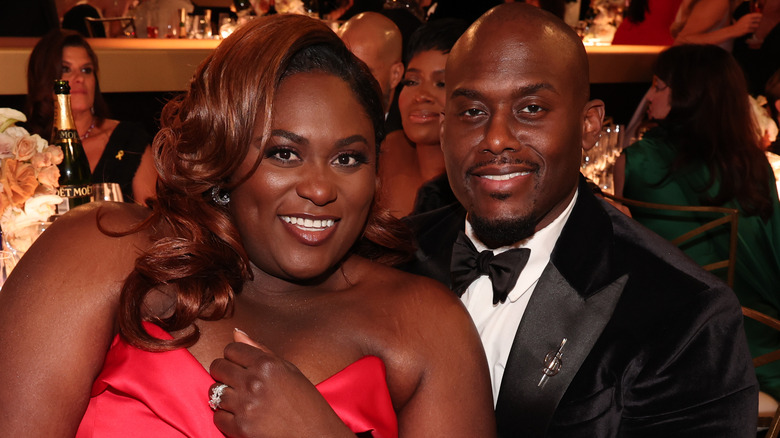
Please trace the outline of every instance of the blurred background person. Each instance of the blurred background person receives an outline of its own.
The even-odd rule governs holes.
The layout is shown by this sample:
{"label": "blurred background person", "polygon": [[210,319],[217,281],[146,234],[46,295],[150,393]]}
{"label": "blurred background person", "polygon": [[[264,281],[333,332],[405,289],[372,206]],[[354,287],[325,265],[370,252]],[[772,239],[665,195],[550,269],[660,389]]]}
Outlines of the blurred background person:
{"label": "blurred background person", "polygon": [[338,30],[338,34],[352,53],[356,55],[361,61],[365,62],[378,82],[382,90],[383,106],[385,113],[387,114],[397,86],[403,77],[404,69],[402,58],[403,40],[399,29],[390,19],[377,12],[364,12],[353,17],[344,23]]}
{"label": "blurred background person", "polygon": [[752,12],[744,15],[735,21],[732,14],[744,0],[683,0],[671,28],[671,34],[675,40],[675,44],[711,44],[718,45],[729,51],[732,50],[734,39],[755,32],[761,21],[761,12]]}
{"label": "blurred background person", "polygon": [[92,172],[92,183],[114,182],[119,184],[125,201],[143,203],[154,194],[156,175],[149,146],[151,138],[141,123],[117,121],[109,118],[109,110],[100,91],[98,59],[84,37],[73,30],[55,30],[46,35],[37,43],[30,56],[27,73],[28,90],[26,108],[28,120],[27,130],[49,140],[52,134],[54,97],[53,82],[56,78],[68,80],[71,88],[71,104],[73,117]]}
{"label": "blurred background person", "polygon": [[[653,70],[653,85],[648,96],[650,117],[658,121],[658,126],[645,133],[642,139],[624,150],[616,165],[616,194],[631,199],[655,203],[694,206],[719,206],[738,209],[739,213],[738,245],[733,289],[742,304],[776,318],[780,317],[780,205],[773,175],[762,147],[750,105],[743,72],[730,53],[716,45],[680,45],[667,49],[659,55]],[[632,208],[632,215],[638,221],[665,238],[670,240],[712,219],[711,215],[681,213],[673,217]],[[702,266],[729,257],[729,233],[725,227],[719,227],[681,248]],[[754,357],[780,348],[780,333],[751,319],[745,319],[745,328],[749,346]],[[776,398],[780,397],[780,362],[756,368],[761,390]]]}
{"label": "blurred background person", "polygon": [[735,12],[735,16],[740,16],[756,10],[760,11],[762,15],[761,21],[757,29],[751,34],[736,39],[732,52],[745,73],[750,93],[755,96],[763,94],[765,85],[774,72],[780,68],[780,21],[780,0],[748,0],[741,4]]}
{"label": "blurred background person", "polygon": [[[449,51],[469,24],[462,20],[449,18],[430,21],[416,30],[408,42],[404,61],[405,69],[398,100],[403,129],[390,132],[382,146],[382,163],[380,167],[381,192],[380,197],[382,204],[397,217],[403,217],[419,208],[423,211],[452,203],[456,200],[449,186],[444,169],[444,161],[439,139],[439,117],[443,110],[445,99],[445,66]],[[423,194],[418,195],[418,190],[429,182]]]}
{"label": "blurred background person", "polygon": [[76,31],[84,37],[106,37],[105,27],[101,25],[93,25],[91,36],[85,20],[86,17],[98,19],[102,18],[99,12],[94,6],[85,3],[83,4],[78,4],[66,12],[63,16],[62,25],[62,29],[68,29]]}

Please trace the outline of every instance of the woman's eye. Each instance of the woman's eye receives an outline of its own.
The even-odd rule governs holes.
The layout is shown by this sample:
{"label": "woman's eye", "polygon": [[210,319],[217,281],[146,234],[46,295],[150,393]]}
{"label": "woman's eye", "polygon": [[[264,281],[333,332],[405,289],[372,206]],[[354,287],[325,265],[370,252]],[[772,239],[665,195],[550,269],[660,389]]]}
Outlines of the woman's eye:
{"label": "woman's eye", "polygon": [[93,68],[89,67],[85,68],[84,68],[81,70],[83,74],[90,75],[93,73]]}
{"label": "woman's eye", "polygon": [[266,158],[270,158],[284,163],[288,163],[301,160],[298,156],[293,150],[285,148],[277,148],[270,148],[266,154],[265,153]]}
{"label": "woman's eye", "polygon": [[435,82],[435,86],[438,88],[445,88],[445,82],[443,81],[437,81],[439,82]]}
{"label": "woman's eye", "polygon": [[70,68],[66,66],[62,66],[62,72],[63,74],[68,73],[70,73]]}
{"label": "woman's eye", "polygon": [[335,160],[335,164],[345,167],[354,167],[358,166],[367,162],[366,158],[363,154],[359,153],[344,153],[337,156]]}
{"label": "woman's eye", "polygon": [[412,86],[417,85],[417,81],[410,79],[403,79],[401,83],[404,86]]}

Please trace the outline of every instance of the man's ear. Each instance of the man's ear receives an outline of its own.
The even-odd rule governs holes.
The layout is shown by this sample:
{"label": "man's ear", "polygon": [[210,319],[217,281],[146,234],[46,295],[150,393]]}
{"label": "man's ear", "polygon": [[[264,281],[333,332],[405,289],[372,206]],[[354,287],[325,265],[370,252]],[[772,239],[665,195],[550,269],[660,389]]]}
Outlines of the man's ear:
{"label": "man's ear", "polygon": [[390,73],[390,81],[391,89],[395,89],[400,82],[403,76],[404,72],[404,66],[402,62],[396,62],[391,66]]}
{"label": "man's ear", "polygon": [[582,149],[587,150],[592,148],[599,139],[605,112],[605,106],[603,101],[597,99],[589,101],[585,106],[583,116]]}

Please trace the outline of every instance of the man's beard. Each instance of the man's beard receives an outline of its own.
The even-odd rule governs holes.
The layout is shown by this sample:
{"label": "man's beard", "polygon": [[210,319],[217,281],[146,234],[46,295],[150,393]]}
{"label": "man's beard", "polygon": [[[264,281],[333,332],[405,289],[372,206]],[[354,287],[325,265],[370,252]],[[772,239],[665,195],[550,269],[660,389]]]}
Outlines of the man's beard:
{"label": "man's beard", "polygon": [[511,219],[485,219],[469,213],[468,220],[471,225],[476,236],[483,244],[492,249],[511,245],[532,236],[535,231],[536,221],[529,217],[523,217]]}

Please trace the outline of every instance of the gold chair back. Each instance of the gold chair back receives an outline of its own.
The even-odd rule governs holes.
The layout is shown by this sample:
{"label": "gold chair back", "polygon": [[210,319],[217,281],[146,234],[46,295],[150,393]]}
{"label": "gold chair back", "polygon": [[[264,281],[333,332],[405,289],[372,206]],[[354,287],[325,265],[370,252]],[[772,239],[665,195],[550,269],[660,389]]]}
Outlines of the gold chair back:
{"label": "gold chair back", "polygon": [[104,23],[118,22],[120,24],[122,31],[125,36],[133,38],[137,37],[134,17],[121,17],[101,18],[85,17],[84,19],[90,39],[94,37],[94,26],[104,26]]}
{"label": "gold chair back", "polygon": [[[780,404],[775,410],[773,414],[763,412],[767,409],[762,409],[760,402],[759,404],[758,426],[761,428],[768,428],[764,437],[767,438],[777,438],[780,433]],[[744,316],[753,319],[774,329],[780,331],[780,321],[758,311],[742,306],[742,312]],[[776,350],[769,353],[753,358],[754,367],[758,367],[778,360],[780,359],[780,350]],[[771,397],[766,397],[766,399],[771,399]]]}
{"label": "gold chair back", "polygon": [[686,212],[701,212],[717,214],[721,215],[671,240],[673,244],[678,246],[708,231],[720,226],[729,225],[729,258],[703,266],[705,270],[712,271],[720,269],[727,269],[727,283],[733,288],[738,236],[738,210],[730,208],[707,206],[686,206],[652,203],[625,198],[605,193],[601,193],[605,197],[630,207],[638,207],[651,210]]}

